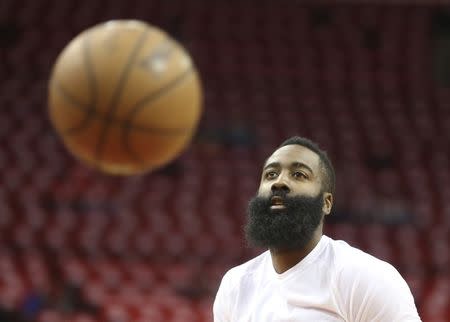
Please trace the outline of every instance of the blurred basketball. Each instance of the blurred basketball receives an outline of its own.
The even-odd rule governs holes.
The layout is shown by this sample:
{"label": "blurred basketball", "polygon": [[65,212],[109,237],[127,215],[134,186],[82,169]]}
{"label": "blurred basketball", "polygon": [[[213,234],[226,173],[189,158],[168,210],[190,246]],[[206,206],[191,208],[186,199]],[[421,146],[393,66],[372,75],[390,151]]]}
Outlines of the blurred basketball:
{"label": "blurred basketball", "polygon": [[93,27],[83,32],[72,40],[59,55],[52,70],[49,86],[49,115],[52,123],[68,150],[78,158],[90,165],[111,174],[128,175],[146,172],[166,164],[178,156],[190,142],[200,119],[201,111],[202,91],[198,73],[185,49],[162,30],[140,21],[132,20],[114,20]]}

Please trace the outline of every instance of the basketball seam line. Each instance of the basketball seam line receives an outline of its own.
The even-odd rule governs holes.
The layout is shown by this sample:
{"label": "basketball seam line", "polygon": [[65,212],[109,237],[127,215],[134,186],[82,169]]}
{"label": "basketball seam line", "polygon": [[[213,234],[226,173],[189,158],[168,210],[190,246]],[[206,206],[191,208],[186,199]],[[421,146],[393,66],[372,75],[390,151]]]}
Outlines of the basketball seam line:
{"label": "basketball seam line", "polygon": [[[149,105],[148,104],[162,96],[169,91],[183,82],[188,76],[192,74],[193,70],[192,66],[187,68],[183,73],[174,79],[166,85],[153,92],[146,95],[133,106],[128,114],[124,124],[124,128],[122,134],[122,141],[126,151],[128,152],[137,163],[141,163],[141,162],[135,151],[133,151],[128,143],[130,130],[132,129],[130,121],[138,111]],[[184,131],[190,130],[189,128]]]}
{"label": "basketball seam line", "polygon": [[56,82],[55,87],[58,93],[65,99],[67,103],[69,103],[73,106],[78,108],[84,111],[88,111],[89,107],[88,105],[84,103],[79,101],[77,98],[72,95],[64,88],[60,82]]}
{"label": "basketball seam line", "polygon": [[[129,118],[125,118],[125,119],[122,124],[123,129],[122,130],[121,134],[122,138],[122,144],[125,151],[128,152],[129,156],[132,158],[135,163],[141,164],[142,162],[141,158],[139,158],[138,153],[135,152],[132,148],[129,143],[129,134],[131,126],[130,127],[131,123],[130,121],[132,117],[132,114]],[[155,45],[156,49],[160,46],[168,42],[168,39],[166,38],[156,46]],[[170,51],[173,51],[174,47],[170,47]],[[155,128],[153,132],[157,132],[159,130]],[[152,51],[149,55],[153,55]]]}
{"label": "basketball seam line", "polygon": [[97,99],[98,101],[97,86],[95,76],[92,65],[91,58],[89,54],[90,45],[89,44],[87,36],[83,42],[83,52],[86,74],[87,72],[87,81],[90,95],[89,96],[89,103],[83,106],[86,112],[84,119],[77,125],[70,128],[66,130],[66,134],[70,135],[86,128],[95,117],[96,111]]}
{"label": "basketball seam line", "polygon": [[168,91],[180,84],[186,78],[191,74],[193,70],[192,66],[184,71],[178,76],[167,84],[156,90],[147,94],[136,103],[132,106],[126,118],[125,117],[126,122],[132,119],[137,112],[144,107],[148,106],[148,104],[162,96]]}
{"label": "basketball seam line", "polygon": [[136,58],[140,50],[144,44],[144,41],[147,37],[149,32],[145,30],[137,41],[130,55],[127,60],[125,67],[120,76],[118,84],[111,97],[110,108],[106,116],[103,128],[102,128],[96,148],[95,155],[96,161],[99,162],[101,158],[102,151],[107,135],[109,129],[111,124],[111,118],[114,114],[127,79],[127,77],[131,69],[132,65]]}
{"label": "basketball seam line", "polygon": [[[79,100],[68,92],[60,82],[56,82],[56,88],[60,95],[70,104],[74,107],[87,112],[86,117],[80,124],[65,130],[64,131],[66,135],[72,135],[86,127],[91,119],[96,119],[104,120],[104,115],[96,111],[95,107],[97,103],[97,96],[98,98],[95,75],[93,70],[89,52],[90,47],[86,38],[84,49],[85,65],[88,75],[88,82],[92,95],[89,103],[84,103]],[[134,113],[137,112],[132,110],[129,114],[128,120],[122,120],[114,118],[114,116],[108,118],[109,124],[117,125],[128,128],[132,130],[157,133],[165,132],[165,134],[176,134],[186,132],[191,130],[191,128],[163,128],[165,129],[151,127],[147,127],[129,122],[129,119],[132,119]],[[165,94],[165,92],[175,86],[191,73],[193,69],[189,67],[178,77],[154,92],[148,94],[136,104],[135,104],[133,109],[138,109],[140,105],[150,102]]]}
{"label": "basketball seam line", "polygon": [[[168,134],[176,134],[185,132],[191,130],[191,128],[162,128],[148,127],[137,124],[129,123],[125,124],[125,121],[111,117],[110,121],[112,125],[124,127],[128,127],[132,130],[146,132],[151,132],[155,133],[160,132],[165,132]],[[87,112],[89,111],[89,105],[81,102],[74,97],[59,83],[57,83],[56,88],[60,95],[65,99],[67,103],[74,107]],[[95,119],[103,120],[103,114],[96,112],[98,111],[93,110],[91,117]],[[70,128],[65,130],[67,135],[72,135],[77,134],[72,132],[68,133],[72,128]]]}

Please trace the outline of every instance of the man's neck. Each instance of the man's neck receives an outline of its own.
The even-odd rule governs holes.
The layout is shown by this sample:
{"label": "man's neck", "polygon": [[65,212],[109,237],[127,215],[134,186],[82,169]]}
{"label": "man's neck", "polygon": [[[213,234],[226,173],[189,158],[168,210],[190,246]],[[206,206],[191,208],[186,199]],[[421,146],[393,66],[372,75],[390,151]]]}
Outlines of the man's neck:
{"label": "man's neck", "polygon": [[304,248],[300,249],[285,250],[273,249],[271,247],[270,251],[272,259],[272,264],[276,272],[279,274],[283,273],[291,268],[297,264],[311,252],[316,246],[319,242],[321,238],[322,234],[322,227],[320,226],[314,233],[313,237],[311,239]]}

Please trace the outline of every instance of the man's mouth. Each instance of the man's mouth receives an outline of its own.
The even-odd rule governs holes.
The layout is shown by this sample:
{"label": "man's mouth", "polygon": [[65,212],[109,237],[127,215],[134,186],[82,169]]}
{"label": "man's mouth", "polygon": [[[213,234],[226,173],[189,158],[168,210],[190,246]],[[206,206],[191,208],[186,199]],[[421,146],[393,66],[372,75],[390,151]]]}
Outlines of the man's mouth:
{"label": "man's mouth", "polygon": [[272,210],[285,209],[284,203],[283,202],[283,198],[280,196],[273,196],[271,199],[271,207],[270,207]]}

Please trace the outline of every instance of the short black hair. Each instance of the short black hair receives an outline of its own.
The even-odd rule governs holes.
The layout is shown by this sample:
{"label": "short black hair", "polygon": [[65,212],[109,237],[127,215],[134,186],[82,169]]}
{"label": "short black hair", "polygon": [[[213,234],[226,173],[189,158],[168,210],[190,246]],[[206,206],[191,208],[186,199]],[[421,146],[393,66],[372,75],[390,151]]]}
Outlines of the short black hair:
{"label": "short black hair", "polygon": [[319,156],[321,162],[321,166],[323,182],[323,186],[324,192],[331,192],[334,196],[335,190],[335,173],[334,168],[326,152],[319,147],[318,144],[306,138],[298,136],[294,136],[284,141],[279,147],[280,148],[284,146],[291,145],[299,145],[305,147],[314,152]]}

